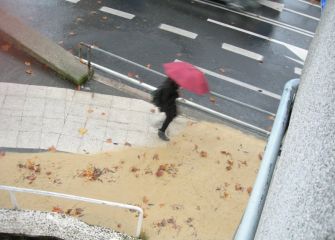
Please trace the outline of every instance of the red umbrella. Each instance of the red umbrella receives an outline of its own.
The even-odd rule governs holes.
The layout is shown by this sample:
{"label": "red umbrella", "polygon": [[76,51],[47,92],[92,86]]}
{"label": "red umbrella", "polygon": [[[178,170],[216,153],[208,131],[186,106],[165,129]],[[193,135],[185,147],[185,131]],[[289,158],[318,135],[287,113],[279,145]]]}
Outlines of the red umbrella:
{"label": "red umbrella", "polygon": [[209,91],[207,80],[202,72],[191,64],[186,62],[170,62],[172,63],[167,63],[163,65],[166,75],[176,82],[179,86],[190,91],[200,95],[203,94],[208,93]]}

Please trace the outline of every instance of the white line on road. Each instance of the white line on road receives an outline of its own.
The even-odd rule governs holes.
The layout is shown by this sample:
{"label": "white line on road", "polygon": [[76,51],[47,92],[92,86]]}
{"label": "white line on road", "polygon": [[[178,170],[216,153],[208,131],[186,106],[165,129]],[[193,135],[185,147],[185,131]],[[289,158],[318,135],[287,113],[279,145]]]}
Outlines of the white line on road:
{"label": "white line on road", "polygon": [[295,32],[309,37],[313,38],[314,34],[314,33],[298,27],[294,26],[278,21],[248,12],[244,11],[237,11],[224,7],[220,5],[216,5],[211,3],[205,2],[201,0],[195,0],[193,1],[202,4],[207,5],[225,10],[233,13],[247,17],[276,26]]}
{"label": "white line on road", "polygon": [[221,26],[229,28],[251,35],[267,40],[284,46],[287,48],[299,57],[300,59],[305,60],[305,59],[307,55],[308,51],[299,47],[274,39],[260,34],[256,33],[240,28],[227,24],[211,19],[207,19],[208,22],[211,22]]}
{"label": "white line on road", "polygon": [[264,6],[274,9],[280,12],[283,10],[284,6],[284,4],[279,3],[267,0],[259,0],[259,3]]}
{"label": "white line on road", "polygon": [[304,62],[302,61],[300,61],[296,59],[292,58],[288,56],[284,56],[287,58],[301,65],[304,65]]}
{"label": "white line on road", "polygon": [[257,61],[262,62],[264,57],[262,55],[255,53],[251,51],[246,50],[242,48],[237,47],[226,43],[223,43],[222,46],[222,48],[228,51],[234,52],[234,53],[242,55],[249,58],[253,59]]}
{"label": "white line on road", "polygon": [[114,15],[125,18],[130,20],[134,18],[135,16],[135,15],[125,12],[117,10],[112,8],[106,7],[105,6],[100,8],[100,11],[108,13]]}
{"label": "white line on road", "polygon": [[311,3],[307,1],[301,0],[297,0],[303,3],[308,4],[315,7],[321,8],[321,6],[316,4]]}
{"label": "white line on road", "polygon": [[294,13],[294,14],[298,14],[298,15],[312,19],[318,21],[320,21],[320,18],[318,18],[305,14],[291,9],[285,8],[283,10]]}
{"label": "white line on road", "polygon": [[81,0],[65,0],[72,3],[77,3]]}
{"label": "white line on road", "polygon": [[198,34],[185,30],[170,25],[164,24],[160,24],[159,28],[166,31],[170,32],[186,37],[193,39],[195,39],[198,35]]}
{"label": "white line on road", "polygon": [[[193,65],[196,67],[200,70],[206,74],[234,84],[248,89],[259,93],[276,99],[280,99],[281,97],[281,96],[272,92],[270,92],[261,88],[259,88],[253,85],[248,84],[238,80],[225,76],[200,67]],[[177,59],[176,59],[175,61],[181,61]]]}
{"label": "white line on road", "polygon": [[295,67],[294,69],[294,73],[298,75],[301,75],[302,73],[302,69],[300,68]]}

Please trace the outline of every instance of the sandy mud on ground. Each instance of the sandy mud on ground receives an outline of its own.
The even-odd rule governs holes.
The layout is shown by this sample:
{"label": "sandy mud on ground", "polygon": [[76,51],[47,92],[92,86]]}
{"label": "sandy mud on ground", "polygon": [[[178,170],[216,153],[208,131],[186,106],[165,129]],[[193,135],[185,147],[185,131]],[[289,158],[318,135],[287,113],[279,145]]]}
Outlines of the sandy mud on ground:
{"label": "sandy mud on ground", "polygon": [[[264,141],[231,128],[221,125],[201,122],[203,123],[189,123],[185,130],[165,145],[153,148],[137,148],[128,145],[121,149],[95,155],[80,155],[60,153],[51,148],[49,152],[30,154],[2,153],[0,157],[0,184],[45,190],[77,195],[105,200],[138,205],[144,209],[143,231],[150,240],[165,239],[198,239],[202,240],[231,239],[243,213],[257,173],[265,145]],[[66,200],[22,194],[17,194],[19,207],[58,212],[71,215],[79,218],[88,223],[109,227],[133,236],[136,228],[136,213],[131,211]],[[9,194],[0,193],[0,207],[10,207]]]}

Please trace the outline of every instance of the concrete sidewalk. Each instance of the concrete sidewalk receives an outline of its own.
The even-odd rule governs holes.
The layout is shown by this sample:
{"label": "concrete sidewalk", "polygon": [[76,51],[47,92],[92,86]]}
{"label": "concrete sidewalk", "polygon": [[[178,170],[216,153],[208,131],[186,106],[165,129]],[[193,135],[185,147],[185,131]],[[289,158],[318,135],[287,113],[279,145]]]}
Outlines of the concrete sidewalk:
{"label": "concrete sidewalk", "polygon": [[[53,146],[59,151],[74,153],[96,153],[113,149],[127,145],[138,146],[152,146],[165,143],[158,138],[157,131],[164,119],[164,114],[159,112],[155,106],[142,100],[67,89],[50,87],[9,83],[0,83],[0,147],[6,148],[35,149],[47,149]],[[183,129],[190,120],[179,115],[168,128],[167,134],[173,136]]]}

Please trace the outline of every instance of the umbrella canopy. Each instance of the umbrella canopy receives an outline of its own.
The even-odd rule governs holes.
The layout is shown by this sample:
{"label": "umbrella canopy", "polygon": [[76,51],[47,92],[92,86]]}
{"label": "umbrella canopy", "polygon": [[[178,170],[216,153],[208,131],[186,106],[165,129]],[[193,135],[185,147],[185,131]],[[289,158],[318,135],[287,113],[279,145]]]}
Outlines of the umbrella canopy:
{"label": "umbrella canopy", "polygon": [[186,62],[170,62],[172,63],[167,63],[163,65],[166,75],[174,81],[181,87],[199,95],[204,94],[209,92],[209,89],[207,80],[202,72],[191,64]]}

